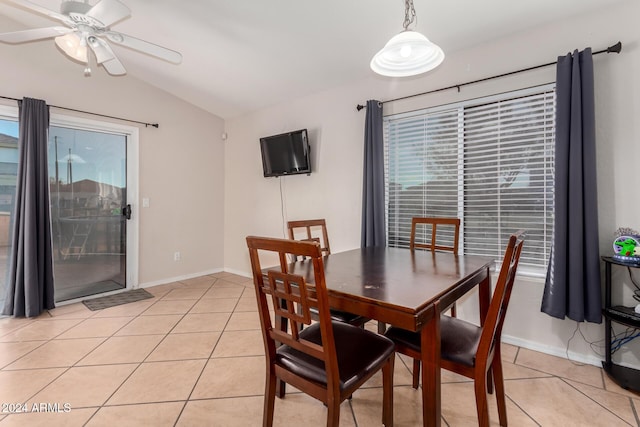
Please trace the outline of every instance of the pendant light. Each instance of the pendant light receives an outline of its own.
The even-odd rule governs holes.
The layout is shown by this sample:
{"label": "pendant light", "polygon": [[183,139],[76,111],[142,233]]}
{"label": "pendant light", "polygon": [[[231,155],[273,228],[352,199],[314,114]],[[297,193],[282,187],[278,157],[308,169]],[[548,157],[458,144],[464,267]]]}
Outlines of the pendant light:
{"label": "pendant light", "polygon": [[418,32],[407,29],[415,21],[416,17],[413,0],[405,0],[405,16],[403,25],[404,31],[392,37],[380,51],[371,60],[370,66],[373,71],[383,76],[396,77],[403,77],[417,75],[432,70],[442,63],[445,55],[440,47],[428,40],[425,36]]}

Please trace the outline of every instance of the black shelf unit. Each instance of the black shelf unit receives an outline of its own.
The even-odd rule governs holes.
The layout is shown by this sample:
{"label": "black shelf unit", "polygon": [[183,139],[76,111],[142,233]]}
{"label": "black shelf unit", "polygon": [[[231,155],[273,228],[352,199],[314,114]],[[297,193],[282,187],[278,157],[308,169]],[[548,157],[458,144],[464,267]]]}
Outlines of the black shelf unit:
{"label": "black shelf unit", "polygon": [[640,370],[619,365],[612,362],[611,353],[611,343],[612,339],[611,324],[612,321],[631,327],[640,328],[640,314],[635,313],[634,307],[613,306],[611,300],[612,278],[612,265],[617,265],[632,268],[640,268],[640,264],[632,264],[623,262],[613,258],[603,256],[602,259],[605,264],[605,305],[603,309],[603,313],[605,320],[605,360],[603,363],[603,368],[610,378],[619,385],[624,388],[633,391],[640,392]]}

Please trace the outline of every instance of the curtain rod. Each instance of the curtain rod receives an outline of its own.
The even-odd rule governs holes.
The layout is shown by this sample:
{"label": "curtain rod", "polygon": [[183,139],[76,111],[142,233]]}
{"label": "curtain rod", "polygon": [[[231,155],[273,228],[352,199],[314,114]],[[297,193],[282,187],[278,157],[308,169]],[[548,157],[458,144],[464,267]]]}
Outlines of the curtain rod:
{"label": "curtain rod", "polygon": [[[457,88],[459,93],[461,87],[486,81],[516,74],[541,68],[557,64],[557,61],[530,67],[493,76],[454,85],[429,91],[392,99],[384,101],[380,101],[381,104],[397,101],[438,92]],[[595,55],[603,53],[620,53],[622,49],[622,43],[619,41],[614,45],[602,50],[593,53],[592,55]],[[359,111],[366,107],[366,105],[358,104],[355,108]]]}
{"label": "curtain rod", "polygon": [[[119,120],[145,125],[146,128],[150,126],[155,128],[159,128],[159,123],[148,123],[129,119],[113,116],[96,113],[80,110],[52,105],[49,105],[49,107],[70,111],[76,112],[113,119]],[[21,100],[13,97],[0,96],[1,99],[5,99],[10,100],[19,101]]]}

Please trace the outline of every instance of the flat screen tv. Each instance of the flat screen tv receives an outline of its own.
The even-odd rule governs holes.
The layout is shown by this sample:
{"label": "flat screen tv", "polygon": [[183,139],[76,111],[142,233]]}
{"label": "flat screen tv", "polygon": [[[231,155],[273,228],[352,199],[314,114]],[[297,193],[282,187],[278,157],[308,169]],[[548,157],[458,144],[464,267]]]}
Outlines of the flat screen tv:
{"label": "flat screen tv", "polygon": [[308,141],[307,130],[303,129],[276,135],[260,138],[260,144],[262,157],[264,177],[271,177],[298,174],[311,174],[310,153],[310,149]]}

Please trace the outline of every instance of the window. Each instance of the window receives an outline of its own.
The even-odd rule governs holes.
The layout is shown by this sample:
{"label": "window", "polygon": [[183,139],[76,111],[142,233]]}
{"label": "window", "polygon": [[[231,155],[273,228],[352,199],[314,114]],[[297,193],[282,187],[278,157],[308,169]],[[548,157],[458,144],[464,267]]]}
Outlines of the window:
{"label": "window", "polygon": [[555,118],[555,93],[552,84],[540,87],[439,107],[384,117],[387,234],[388,246],[408,248],[412,216],[451,216],[461,218],[461,251],[466,254],[492,256],[499,260],[509,235],[519,229],[527,230],[527,240],[520,262],[522,272],[544,276],[548,262],[553,232],[553,218]]}

